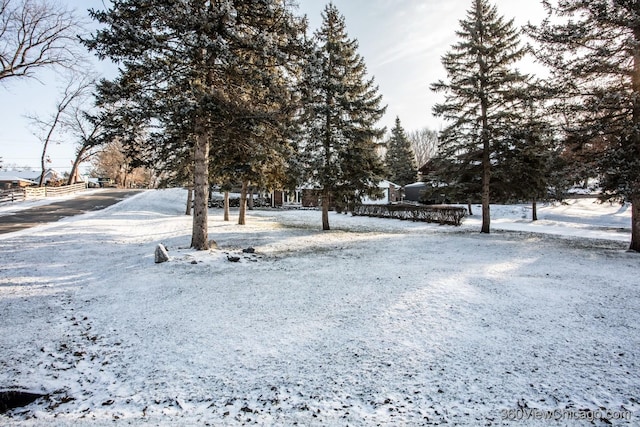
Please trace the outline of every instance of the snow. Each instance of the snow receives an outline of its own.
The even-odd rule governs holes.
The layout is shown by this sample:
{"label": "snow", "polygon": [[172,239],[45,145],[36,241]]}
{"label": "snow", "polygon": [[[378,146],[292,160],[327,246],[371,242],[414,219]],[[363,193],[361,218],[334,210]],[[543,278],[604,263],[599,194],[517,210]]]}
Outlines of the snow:
{"label": "snow", "polygon": [[[539,233],[569,237],[584,237],[594,239],[614,240],[624,242],[630,242],[630,235],[631,213],[629,204],[602,203],[594,198],[580,198],[576,199],[570,199],[562,203],[545,204],[538,208],[538,221],[531,222],[531,207],[526,205],[492,206],[492,229]],[[481,214],[465,220],[465,225],[479,228],[481,223]],[[480,214],[481,206],[475,206],[472,212]]]}
{"label": "snow", "polygon": [[[184,215],[185,190],[145,191],[107,209],[0,237],[0,389],[22,389],[49,394],[47,398],[0,416],[1,425],[237,425],[510,425],[509,417],[534,416],[557,410],[549,425],[585,425],[579,417],[607,415],[615,425],[638,425],[640,386],[640,295],[637,291],[640,256],[627,252],[630,218],[628,207],[595,204],[589,198],[540,207],[538,223],[530,223],[528,206],[492,206],[494,234],[479,235],[479,206],[460,228],[331,213],[332,232],[319,232],[320,212],[310,210],[251,210],[246,227],[222,221],[222,210],[210,209],[210,235],[218,247],[201,253],[189,249],[191,218]],[[154,249],[159,242],[168,247],[170,262],[154,264]],[[240,263],[228,262],[226,256],[240,256]],[[517,425],[540,425],[539,421],[520,421]],[[251,245],[256,254],[241,252]]]}

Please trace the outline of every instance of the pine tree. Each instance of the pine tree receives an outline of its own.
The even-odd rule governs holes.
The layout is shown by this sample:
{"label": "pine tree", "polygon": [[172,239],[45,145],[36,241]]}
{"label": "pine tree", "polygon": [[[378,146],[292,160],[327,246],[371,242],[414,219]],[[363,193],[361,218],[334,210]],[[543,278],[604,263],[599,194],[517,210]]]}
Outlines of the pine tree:
{"label": "pine tree", "polygon": [[500,196],[506,201],[513,201],[530,200],[532,204],[532,220],[537,221],[537,202],[550,199],[549,189],[553,186],[554,168],[557,164],[557,158],[560,153],[551,123],[543,117],[542,111],[537,108],[537,101],[531,100],[531,102],[523,103],[522,116],[517,116],[518,120],[517,126],[512,126],[505,139],[505,147],[498,162],[498,175],[501,181]]}
{"label": "pine tree", "polygon": [[428,184],[421,201],[428,203],[448,203],[453,202],[460,203],[467,202],[469,206],[469,214],[472,214],[470,207],[471,204],[481,199],[482,189],[482,151],[478,150],[461,153],[450,152],[444,149],[427,164],[427,168],[422,179]]}
{"label": "pine tree", "polygon": [[466,18],[460,21],[461,29],[456,32],[461,41],[452,46],[452,50],[443,56],[442,62],[447,72],[449,82],[439,81],[431,85],[433,91],[446,93],[445,101],[433,107],[434,114],[452,123],[440,135],[440,155],[470,171],[479,171],[482,183],[482,233],[490,233],[490,207],[492,160],[498,151],[502,150],[505,123],[509,122],[512,104],[517,102],[516,88],[524,83],[527,78],[512,67],[527,53],[520,45],[518,31],[514,28],[513,21],[506,21],[499,15],[496,7],[489,4],[488,0],[474,0]]}
{"label": "pine tree", "polygon": [[564,125],[567,140],[589,157],[599,173],[603,199],[632,202],[632,232],[630,250],[640,252],[640,27],[640,3],[636,1],[587,0],[561,0],[554,6],[548,1],[543,2],[550,16],[538,28],[532,27],[532,34],[544,45],[537,57],[552,68],[552,81],[557,90],[556,104],[558,113],[569,118]]}
{"label": "pine tree", "polygon": [[[274,125],[268,126],[263,124],[236,130],[237,131],[229,135],[230,141],[226,144],[217,145],[212,149],[211,158],[217,160],[212,163],[210,168],[212,180],[222,185],[231,184],[242,187],[241,200],[238,224],[243,226],[246,222],[246,198],[249,187],[255,186],[261,189],[289,188],[287,163],[292,151],[291,143],[286,127]],[[286,125],[287,119],[286,115],[281,123]],[[228,129],[233,130],[233,126]]]}
{"label": "pine tree", "polygon": [[416,182],[417,170],[415,156],[411,148],[411,143],[405,133],[398,116],[396,118],[394,127],[391,131],[391,136],[387,144],[388,147],[385,160],[387,168],[389,172],[389,179],[393,182],[401,186]]}
{"label": "pine tree", "polygon": [[309,172],[308,180],[321,192],[323,230],[330,230],[328,214],[331,196],[335,201],[355,202],[365,195],[377,195],[379,191],[377,187],[384,173],[383,165],[376,153],[375,139],[383,137],[384,129],[375,127],[387,107],[380,107],[381,99],[373,79],[367,79],[364,59],[357,53],[358,43],[347,35],[345,21],[335,6],[331,3],[324,8],[322,26],[316,33],[309,53],[301,88],[306,106],[301,117],[305,137],[300,148],[302,158]]}
{"label": "pine tree", "polygon": [[230,143],[230,123],[236,129],[254,127],[256,121],[277,121],[278,111],[273,110],[272,97],[287,92],[281,88],[288,82],[271,79],[272,73],[262,73],[271,67],[284,67],[299,53],[300,38],[304,31],[304,22],[294,17],[287,2],[280,0],[267,0],[256,2],[237,0],[206,1],[202,0],[120,0],[113,2],[111,8],[102,12],[91,11],[91,16],[105,27],[84,43],[102,57],[108,57],[121,64],[120,75],[112,82],[103,84],[101,88],[113,100],[126,100],[126,107],[135,112],[150,125],[161,128],[178,124],[184,131],[182,141],[171,139],[177,144],[171,149],[161,149],[161,153],[192,151],[194,183],[194,210],[191,247],[201,250],[208,248],[208,218],[209,164],[211,148]]}

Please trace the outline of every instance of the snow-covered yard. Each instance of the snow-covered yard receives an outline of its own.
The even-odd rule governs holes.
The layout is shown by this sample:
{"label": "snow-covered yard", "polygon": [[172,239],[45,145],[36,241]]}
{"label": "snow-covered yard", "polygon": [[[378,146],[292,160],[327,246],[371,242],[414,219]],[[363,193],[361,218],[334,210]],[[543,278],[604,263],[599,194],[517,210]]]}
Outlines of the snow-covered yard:
{"label": "snow-covered yard", "polygon": [[[587,199],[540,209],[541,222],[531,224],[527,206],[494,207],[493,234],[479,235],[479,217],[467,218],[461,228],[331,214],[332,232],[319,232],[319,211],[251,211],[245,227],[223,222],[221,210],[210,211],[210,235],[219,248],[200,253],[189,250],[191,219],[183,214],[186,192],[177,190],[147,191],[107,209],[38,228],[0,236],[0,389],[21,388],[49,396],[0,416],[1,425],[147,424],[152,425],[442,425],[542,425],[540,421],[511,421],[515,418],[552,416],[544,425],[586,425],[584,418],[609,417],[593,424],[640,425],[640,280],[640,255],[625,252],[629,239],[629,211],[622,206],[595,205]],[[169,246],[171,262],[155,265],[152,252],[159,241]],[[242,257],[239,263],[226,261],[229,254]],[[241,253],[251,245],[256,254]]]}

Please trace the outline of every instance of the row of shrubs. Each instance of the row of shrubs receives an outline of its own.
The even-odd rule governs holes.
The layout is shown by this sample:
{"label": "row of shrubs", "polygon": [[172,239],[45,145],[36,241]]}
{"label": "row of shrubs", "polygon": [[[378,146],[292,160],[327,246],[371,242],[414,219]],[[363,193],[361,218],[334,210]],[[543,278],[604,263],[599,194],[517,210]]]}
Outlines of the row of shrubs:
{"label": "row of shrubs", "polygon": [[425,206],[396,204],[398,205],[381,205],[365,204],[354,207],[353,212],[353,216],[367,216],[426,222],[459,226],[464,218],[467,214],[467,209],[462,207],[439,205]]}
{"label": "row of shrubs", "polygon": [[[253,207],[271,207],[271,200],[267,198],[253,198]],[[210,208],[224,208],[224,199],[210,199],[208,204]],[[229,207],[240,207],[240,200],[239,196],[234,198],[229,198]]]}

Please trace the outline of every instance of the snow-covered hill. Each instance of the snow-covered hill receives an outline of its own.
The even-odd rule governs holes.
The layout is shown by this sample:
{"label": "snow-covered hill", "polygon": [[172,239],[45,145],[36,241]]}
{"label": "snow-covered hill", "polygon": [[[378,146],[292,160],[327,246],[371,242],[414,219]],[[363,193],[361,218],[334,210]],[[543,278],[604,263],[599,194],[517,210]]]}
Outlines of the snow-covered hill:
{"label": "snow-covered hill", "polygon": [[[318,211],[252,211],[245,227],[223,222],[221,211],[211,210],[210,235],[219,248],[202,253],[189,250],[191,219],[183,214],[184,190],[147,191],[110,208],[38,228],[0,236],[0,389],[23,388],[49,396],[0,416],[0,424],[19,425],[173,424],[186,425],[439,425],[500,425],[513,417],[552,416],[551,425],[585,425],[579,418],[604,416],[617,425],[638,425],[640,386],[640,295],[637,290],[640,256],[625,252],[629,238],[629,212],[625,207],[595,204],[589,199],[540,208],[540,221],[532,225],[527,206],[494,207],[493,235],[479,235],[479,216],[468,217],[460,228],[331,214],[332,232],[319,232],[320,216]],[[155,265],[152,252],[160,241],[169,247],[171,262]],[[227,261],[228,255],[240,256],[238,264]],[[256,254],[241,252],[251,245]]]}

